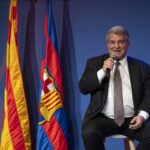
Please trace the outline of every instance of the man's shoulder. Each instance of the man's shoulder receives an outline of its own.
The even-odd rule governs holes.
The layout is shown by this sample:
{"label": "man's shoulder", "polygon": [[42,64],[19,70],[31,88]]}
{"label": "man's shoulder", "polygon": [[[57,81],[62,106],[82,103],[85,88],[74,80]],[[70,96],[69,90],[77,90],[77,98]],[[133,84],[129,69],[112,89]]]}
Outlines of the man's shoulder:
{"label": "man's shoulder", "polygon": [[107,54],[101,54],[103,55],[95,56],[88,58],[88,60],[86,61],[93,62],[102,61],[109,57],[109,55]]}
{"label": "man's shoulder", "polygon": [[150,68],[150,65],[142,60],[134,57],[128,56],[127,59],[128,57],[128,62],[131,63],[138,65],[142,67],[145,67],[148,68],[146,67]]}

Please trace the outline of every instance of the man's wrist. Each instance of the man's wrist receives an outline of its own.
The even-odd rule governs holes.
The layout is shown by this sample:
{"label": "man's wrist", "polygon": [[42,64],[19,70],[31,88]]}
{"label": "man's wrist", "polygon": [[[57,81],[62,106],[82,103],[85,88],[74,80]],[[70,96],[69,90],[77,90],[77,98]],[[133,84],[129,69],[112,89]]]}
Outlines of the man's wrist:
{"label": "man's wrist", "polygon": [[138,114],[138,115],[143,117],[145,121],[146,120],[149,118],[149,114],[145,111],[144,110],[140,110]]}
{"label": "man's wrist", "polygon": [[97,76],[100,84],[102,82],[103,78],[104,78],[106,73],[105,72],[102,68],[101,69],[97,71]]}

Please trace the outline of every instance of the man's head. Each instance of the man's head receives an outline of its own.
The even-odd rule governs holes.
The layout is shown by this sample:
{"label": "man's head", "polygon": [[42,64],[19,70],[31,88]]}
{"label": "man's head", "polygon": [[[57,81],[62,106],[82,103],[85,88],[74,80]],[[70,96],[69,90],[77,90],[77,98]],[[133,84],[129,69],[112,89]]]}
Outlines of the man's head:
{"label": "man's head", "polygon": [[118,58],[118,60],[120,60],[125,57],[129,46],[129,36],[128,32],[124,27],[120,26],[115,26],[113,27],[107,32],[106,39],[108,50],[109,54],[112,56],[114,56]]}

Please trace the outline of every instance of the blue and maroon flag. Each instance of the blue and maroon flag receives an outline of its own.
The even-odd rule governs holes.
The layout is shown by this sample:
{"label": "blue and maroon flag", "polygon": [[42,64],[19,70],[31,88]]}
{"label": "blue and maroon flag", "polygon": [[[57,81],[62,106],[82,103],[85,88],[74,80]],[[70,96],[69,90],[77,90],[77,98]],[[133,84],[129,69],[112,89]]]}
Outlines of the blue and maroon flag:
{"label": "blue and maroon flag", "polygon": [[59,60],[57,53],[57,44],[55,28],[53,15],[52,8],[52,2],[53,1],[49,0],[47,2],[47,7],[45,20],[44,27],[44,43],[43,56],[41,62],[41,70],[40,74],[41,78],[41,96],[39,114],[38,132],[37,135],[37,150],[69,150],[68,141],[68,133],[66,120],[64,112],[63,100],[64,98],[63,94],[62,79]]}

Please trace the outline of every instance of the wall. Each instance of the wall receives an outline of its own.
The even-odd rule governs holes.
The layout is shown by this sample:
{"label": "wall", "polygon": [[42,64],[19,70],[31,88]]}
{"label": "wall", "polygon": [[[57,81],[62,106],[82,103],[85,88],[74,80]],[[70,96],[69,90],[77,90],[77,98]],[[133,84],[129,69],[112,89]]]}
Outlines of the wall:
{"label": "wall", "polygon": [[[112,0],[114,1],[102,0],[53,0],[53,8],[56,26],[61,66],[63,74],[65,95],[65,106],[71,133],[71,139],[74,149],[75,150],[84,150],[81,134],[81,125],[89,100],[89,95],[85,96],[79,93],[78,83],[84,69],[87,58],[101,54],[106,52],[105,35],[109,28],[114,25],[123,25],[129,30],[131,42],[128,54],[141,59],[150,64],[149,54],[150,44],[150,40],[149,36],[150,30],[150,2],[146,0]],[[42,55],[43,41],[43,32],[44,16],[46,5],[46,0],[37,0],[34,4],[29,0],[18,0],[18,26],[19,24],[18,34],[19,54],[21,62],[21,66],[27,99],[28,105],[30,105],[29,110],[32,131],[33,143],[35,144],[36,127],[38,118],[39,89],[40,85],[39,80],[40,60]],[[7,0],[0,0],[0,11],[1,9],[0,18],[0,104],[0,129],[2,126],[3,99],[5,70],[5,55],[7,36],[8,19],[9,1]],[[106,141],[106,146],[107,150],[117,149],[116,150],[122,149],[122,140],[116,140],[109,138]]]}

